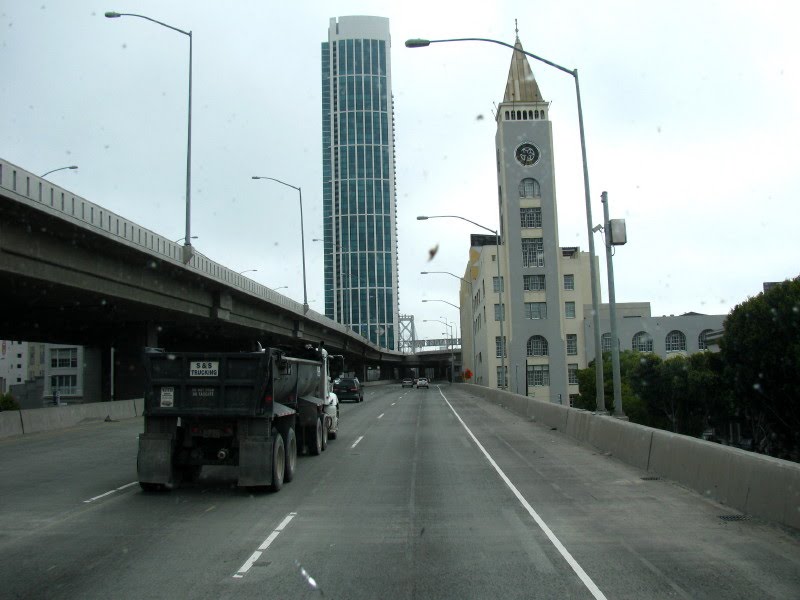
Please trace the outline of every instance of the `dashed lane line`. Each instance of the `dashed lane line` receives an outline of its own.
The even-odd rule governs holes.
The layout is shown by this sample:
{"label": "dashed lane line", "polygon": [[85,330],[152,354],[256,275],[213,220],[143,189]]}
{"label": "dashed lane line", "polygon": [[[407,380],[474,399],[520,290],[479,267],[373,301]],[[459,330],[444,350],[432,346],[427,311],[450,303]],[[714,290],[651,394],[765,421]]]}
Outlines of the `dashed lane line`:
{"label": "dashed lane line", "polygon": [[233,578],[243,578],[244,576],[280,534],[297,514],[296,512],[290,512],[261,544],[233,576]]}
{"label": "dashed lane line", "polygon": [[363,435],[361,436],[355,440],[356,441],[352,444],[351,449],[355,448],[358,444],[364,437]]}
{"label": "dashed lane line", "polygon": [[125,489],[132,486],[137,485],[138,481],[133,482],[129,483],[89,499],[82,502],[86,503],[90,503]]}

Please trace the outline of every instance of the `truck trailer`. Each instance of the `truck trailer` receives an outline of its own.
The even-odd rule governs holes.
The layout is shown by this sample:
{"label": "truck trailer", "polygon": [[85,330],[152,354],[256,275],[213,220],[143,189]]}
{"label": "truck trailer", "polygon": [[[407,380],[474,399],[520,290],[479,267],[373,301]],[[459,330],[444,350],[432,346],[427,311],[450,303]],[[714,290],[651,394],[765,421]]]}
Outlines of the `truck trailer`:
{"label": "truck trailer", "polygon": [[308,346],[302,356],[291,356],[278,348],[262,348],[255,352],[169,352],[163,349],[146,348],[143,356],[146,375],[144,430],[139,436],[137,464],[138,481],[144,490],[170,489],[181,481],[198,479],[203,465],[221,465],[238,467],[238,486],[279,491],[284,483],[292,480],[296,470],[298,450],[319,456],[338,432],[338,398],[330,391],[329,355],[325,349]]}

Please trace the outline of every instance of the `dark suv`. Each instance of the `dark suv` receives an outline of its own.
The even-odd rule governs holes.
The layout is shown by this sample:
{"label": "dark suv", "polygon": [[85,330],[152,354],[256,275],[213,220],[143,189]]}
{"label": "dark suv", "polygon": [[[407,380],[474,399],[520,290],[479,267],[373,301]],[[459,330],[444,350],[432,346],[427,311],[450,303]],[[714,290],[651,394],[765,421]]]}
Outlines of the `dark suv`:
{"label": "dark suv", "polygon": [[350,400],[357,402],[363,402],[363,388],[357,378],[347,377],[343,377],[334,381],[333,391],[336,394],[339,401]]}

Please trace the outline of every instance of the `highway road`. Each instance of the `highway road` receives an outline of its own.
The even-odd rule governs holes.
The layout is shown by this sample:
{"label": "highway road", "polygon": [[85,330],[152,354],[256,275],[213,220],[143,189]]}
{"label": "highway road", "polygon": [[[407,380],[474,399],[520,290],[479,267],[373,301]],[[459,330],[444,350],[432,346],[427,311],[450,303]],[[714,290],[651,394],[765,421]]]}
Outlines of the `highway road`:
{"label": "highway road", "polygon": [[426,390],[401,389],[399,385],[367,387],[365,403],[342,405],[340,434],[320,457],[300,457],[295,480],[278,493],[253,494],[237,489],[230,469],[205,469],[200,480],[165,493],[144,493],[135,482],[136,439],[142,420],[89,423],[73,429],[0,440],[0,595],[4,598],[328,598],[332,599],[647,598],[800,598],[800,533],[756,520],[722,520],[738,513],[667,481],[643,479],[647,474],[468,394],[469,386],[443,385]]}

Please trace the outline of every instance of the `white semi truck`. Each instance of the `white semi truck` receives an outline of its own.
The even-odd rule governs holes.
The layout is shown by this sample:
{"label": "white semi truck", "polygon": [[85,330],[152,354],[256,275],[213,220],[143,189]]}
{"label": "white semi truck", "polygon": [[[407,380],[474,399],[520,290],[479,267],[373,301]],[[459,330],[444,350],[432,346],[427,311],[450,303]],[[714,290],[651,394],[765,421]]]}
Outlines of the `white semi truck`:
{"label": "white semi truck", "polygon": [[298,450],[318,455],[325,450],[329,439],[336,439],[339,423],[338,398],[331,392],[329,366],[331,358],[325,349],[308,346],[301,356],[290,356],[282,349],[268,348],[253,352],[169,352],[162,349],[145,349],[144,360],[146,375],[144,432],[140,434],[137,462],[138,479],[142,488],[148,490],[169,488],[183,480],[197,479],[204,465],[238,466],[238,485],[254,489],[280,490],[283,484],[294,479]]}

